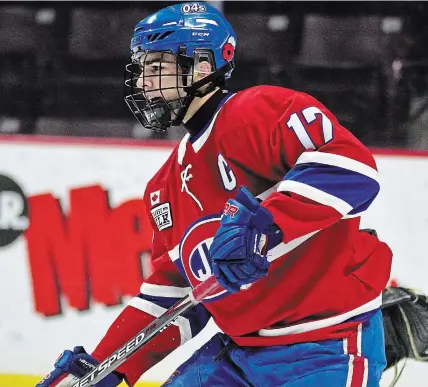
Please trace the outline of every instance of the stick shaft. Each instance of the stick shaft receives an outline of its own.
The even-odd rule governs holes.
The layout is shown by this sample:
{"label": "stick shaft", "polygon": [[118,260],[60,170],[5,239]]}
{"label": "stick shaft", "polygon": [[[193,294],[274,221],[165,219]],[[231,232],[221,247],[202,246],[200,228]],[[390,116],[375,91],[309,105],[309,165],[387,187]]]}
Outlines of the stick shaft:
{"label": "stick shaft", "polygon": [[73,387],[86,387],[93,386],[113,371],[118,367],[137,351],[174,322],[179,317],[185,312],[202,301],[207,296],[212,292],[221,289],[214,276],[210,276],[207,280],[195,287],[188,295],[168,309],[164,314],[157,318],[112,354],[89,373],[74,384]]}

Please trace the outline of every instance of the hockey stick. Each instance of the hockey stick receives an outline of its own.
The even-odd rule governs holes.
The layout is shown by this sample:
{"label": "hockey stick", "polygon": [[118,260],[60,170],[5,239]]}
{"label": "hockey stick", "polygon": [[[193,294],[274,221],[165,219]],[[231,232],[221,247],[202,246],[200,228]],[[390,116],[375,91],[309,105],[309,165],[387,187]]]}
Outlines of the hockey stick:
{"label": "hockey stick", "polygon": [[93,386],[112,372],[139,349],[169,326],[179,317],[185,312],[202,301],[207,296],[212,292],[220,288],[220,286],[213,275],[197,286],[185,297],[170,308],[162,315],[153,321],[136,335],[108,357],[89,373],[76,382],[72,387],[86,387]]}

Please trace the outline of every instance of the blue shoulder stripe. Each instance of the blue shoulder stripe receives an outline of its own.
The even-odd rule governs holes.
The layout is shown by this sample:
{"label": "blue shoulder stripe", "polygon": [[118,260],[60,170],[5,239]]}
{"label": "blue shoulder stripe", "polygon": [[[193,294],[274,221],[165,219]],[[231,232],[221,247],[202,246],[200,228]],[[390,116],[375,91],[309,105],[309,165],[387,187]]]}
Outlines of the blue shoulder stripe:
{"label": "blue shoulder stripe", "polygon": [[342,200],[349,204],[353,209],[350,213],[356,213],[367,209],[370,204],[378,194],[380,187],[377,181],[363,174],[340,167],[316,163],[299,164],[290,170],[284,178],[284,181],[295,181],[310,186]]}

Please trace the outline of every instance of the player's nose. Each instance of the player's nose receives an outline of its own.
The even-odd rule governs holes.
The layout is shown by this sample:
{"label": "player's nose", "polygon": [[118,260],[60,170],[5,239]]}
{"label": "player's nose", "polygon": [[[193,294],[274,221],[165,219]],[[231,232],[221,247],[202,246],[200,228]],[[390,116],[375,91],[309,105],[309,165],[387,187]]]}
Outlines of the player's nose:
{"label": "player's nose", "polygon": [[146,76],[142,75],[138,78],[137,83],[137,87],[144,90],[145,91],[149,91],[149,90],[153,89],[153,83],[150,79],[149,77],[144,77]]}

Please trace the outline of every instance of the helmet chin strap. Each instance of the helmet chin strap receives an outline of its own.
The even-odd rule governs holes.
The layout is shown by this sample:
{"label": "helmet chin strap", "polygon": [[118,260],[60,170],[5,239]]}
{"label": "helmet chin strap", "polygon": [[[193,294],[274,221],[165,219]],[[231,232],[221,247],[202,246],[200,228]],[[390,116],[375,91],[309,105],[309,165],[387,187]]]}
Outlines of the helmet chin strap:
{"label": "helmet chin strap", "polygon": [[[184,87],[184,91],[189,95],[192,95],[196,97],[202,97],[208,94],[213,91],[216,87],[225,88],[225,75],[232,70],[235,66],[233,62],[229,62],[214,72],[189,86]],[[203,86],[209,83],[212,84],[204,90],[198,90]]]}
{"label": "helmet chin strap", "polygon": [[[183,106],[181,107],[172,123],[174,125],[180,125],[184,119],[185,115],[189,108],[195,97],[201,98],[212,92],[216,87],[225,88],[225,75],[232,70],[235,66],[233,62],[228,62],[228,63],[216,71],[189,86],[185,86],[183,89],[188,94],[184,101]],[[211,84],[203,90],[198,90],[207,84]]]}

